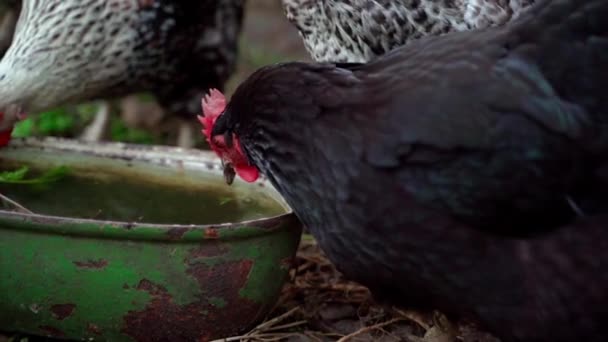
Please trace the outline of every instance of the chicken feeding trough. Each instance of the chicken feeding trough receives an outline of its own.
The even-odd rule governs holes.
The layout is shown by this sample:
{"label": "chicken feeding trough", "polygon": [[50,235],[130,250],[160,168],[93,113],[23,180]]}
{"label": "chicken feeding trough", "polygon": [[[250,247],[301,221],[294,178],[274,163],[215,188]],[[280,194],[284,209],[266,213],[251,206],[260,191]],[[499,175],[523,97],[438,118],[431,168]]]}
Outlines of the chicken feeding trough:
{"label": "chicken feeding trough", "polygon": [[33,212],[16,211],[4,206],[0,213],[0,330],[71,339],[122,341],[203,341],[239,333],[247,329],[264,317],[273,306],[285,280],[300,238],[301,226],[282,199],[265,180],[250,184],[236,181],[231,188],[224,184],[220,162],[208,152],[166,147],[148,147],[114,143],[95,144],[48,138],[18,140],[0,151],[0,165],[4,170],[26,165],[35,173],[61,166],[69,168],[67,176],[47,184],[0,184],[0,193]]}

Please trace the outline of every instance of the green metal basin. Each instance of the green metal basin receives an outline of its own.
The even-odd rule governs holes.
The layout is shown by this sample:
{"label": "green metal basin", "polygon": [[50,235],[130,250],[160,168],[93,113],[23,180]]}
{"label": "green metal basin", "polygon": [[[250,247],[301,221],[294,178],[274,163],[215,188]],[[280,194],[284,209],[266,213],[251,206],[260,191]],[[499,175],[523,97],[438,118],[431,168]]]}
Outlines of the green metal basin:
{"label": "green metal basin", "polygon": [[[284,215],[247,221],[216,224],[163,224],[109,221],[29,214],[0,210],[0,330],[67,339],[121,341],[203,341],[242,333],[264,318],[274,304],[285,281],[300,238],[301,225],[272,187],[262,180],[254,185],[235,181],[234,188],[253,197],[258,193],[272,196],[286,210]],[[165,180],[168,187],[174,179],[196,182],[199,177],[211,177],[219,183],[224,182],[219,161],[208,152],[165,147],[152,147],[110,143],[94,144],[48,138],[44,139],[15,140],[8,148],[0,150],[0,163],[14,162],[43,163],[47,165],[66,165],[77,170],[81,166],[133,171],[143,179]]]}

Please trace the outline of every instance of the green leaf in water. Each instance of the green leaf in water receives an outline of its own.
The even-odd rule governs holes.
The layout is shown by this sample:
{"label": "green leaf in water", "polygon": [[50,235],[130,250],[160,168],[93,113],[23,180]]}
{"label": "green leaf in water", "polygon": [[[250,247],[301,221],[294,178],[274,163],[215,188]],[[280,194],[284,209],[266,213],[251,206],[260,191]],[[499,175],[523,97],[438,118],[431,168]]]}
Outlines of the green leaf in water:
{"label": "green leaf in water", "polygon": [[14,171],[8,171],[0,172],[0,182],[9,183],[23,180],[23,179],[29,170],[28,166],[24,166]]}
{"label": "green leaf in water", "polygon": [[15,171],[7,171],[0,173],[0,183],[13,184],[46,184],[50,183],[55,182],[63,178],[69,174],[70,170],[67,166],[61,166],[53,168],[47,171],[40,176],[35,178],[28,179],[24,179],[29,169],[25,166]]}
{"label": "green leaf in water", "polygon": [[226,204],[232,201],[233,199],[229,197],[224,197],[220,199],[219,204],[221,206]]}
{"label": "green leaf in water", "polygon": [[32,179],[38,183],[46,183],[55,182],[67,176],[70,171],[70,169],[66,166],[61,166],[54,168],[46,172],[41,176],[36,179]]}

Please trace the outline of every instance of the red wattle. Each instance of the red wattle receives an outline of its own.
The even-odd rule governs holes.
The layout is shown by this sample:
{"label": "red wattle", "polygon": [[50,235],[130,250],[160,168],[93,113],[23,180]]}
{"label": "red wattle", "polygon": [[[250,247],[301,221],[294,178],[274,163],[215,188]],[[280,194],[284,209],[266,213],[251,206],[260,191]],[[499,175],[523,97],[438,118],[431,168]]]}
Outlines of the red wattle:
{"label": "red wattle", "polygon": [[246,165],[244,166],[234,166],[235,171],[239,177],[241,177],[244,181],[248,182],[252,182],[256,181],[259,177],[259,173],[258,169],[254,166]]}

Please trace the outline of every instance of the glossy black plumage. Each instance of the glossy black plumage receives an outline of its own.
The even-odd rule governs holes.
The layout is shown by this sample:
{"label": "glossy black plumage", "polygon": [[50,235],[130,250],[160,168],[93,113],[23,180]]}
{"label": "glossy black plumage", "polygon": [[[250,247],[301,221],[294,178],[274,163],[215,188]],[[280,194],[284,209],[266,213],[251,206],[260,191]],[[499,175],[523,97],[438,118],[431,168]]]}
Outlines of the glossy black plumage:
{"label": "glossy black plumage", "polygon": [[338,67],[330,64],[289,63],[262,68],[239,87],[214,128],[213,134],[236,134],[251,162],[269,177],[330,258],[345,275],[402,304],[438,308],[452,314],[473,317],[505,341],[604,341],[608,333],[608,212],[605,199],[608,180],[608,98],[603,94],[608,87],[608,1],[553,0],[541,2],[520,19],[503,27],[419,39],[366,65]]}

